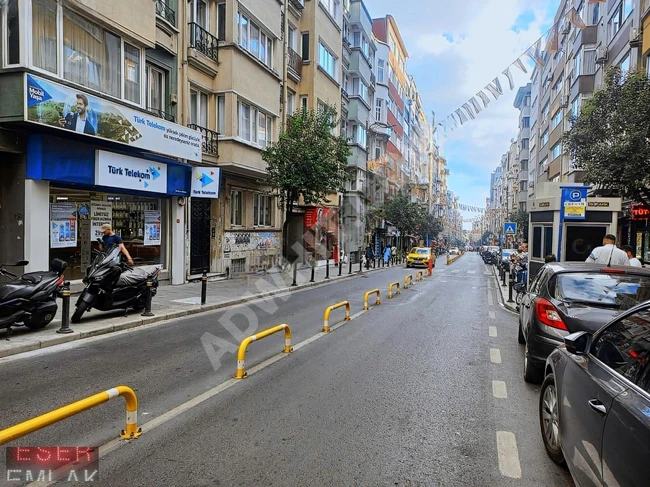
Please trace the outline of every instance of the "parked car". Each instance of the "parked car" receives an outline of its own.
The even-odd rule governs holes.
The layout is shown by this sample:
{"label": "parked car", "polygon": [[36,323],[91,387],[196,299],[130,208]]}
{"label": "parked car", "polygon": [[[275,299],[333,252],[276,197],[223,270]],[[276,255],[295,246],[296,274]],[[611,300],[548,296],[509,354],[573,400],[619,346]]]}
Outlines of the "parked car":
{"label": "parked car", "polygon": [[481,254],[485,264],[494,264],[498,263],[498,255],[501,249],[497,246],[488,246]]}
{"label": "parked car", "polygon": [[449,250],[449,254],[452,255],[457,255],[461,252],[460,251],[458,247],[453,247]]}
{"label": "parked car", "polygon": [[502,249],[500,255],[500,262],[499,262],[502,268],[503,268],[507,271],[510,267],[510,262],[511,256],[512,254],[516,254],[517,251],[514,249]]}
{"label": "parked car", "polygon": [[406,260],[406,267],[408,268],[418,266],[427,267],[429,261],[432,257],[431,248],[425,247],[413,247],[408,254]]}
{"label": "parked car", "polygon": [[541,268],[531,283],[520,304],[518,342],[525,345],[524,356],[524,379],[529,382],[542,382],[545,360],[555,348],[563,343],[563,339],[570,334],[580,331],[593,333],[619,314],[650,298],[650,271],[642,268],[626,266],[603,267],[599,264],[572,262],[556,262],[547,264]]}
{"label": "parked car", "polygon": [[625,312],[594,333],[583,331],[564,337],[564,345],[552,352],[546,361],[545,378],[540,392],[539,413],[542,438],[549,456],[558,464],[566,463],[577,485],[582,486],[647,486],[650,474],[650,301]]}

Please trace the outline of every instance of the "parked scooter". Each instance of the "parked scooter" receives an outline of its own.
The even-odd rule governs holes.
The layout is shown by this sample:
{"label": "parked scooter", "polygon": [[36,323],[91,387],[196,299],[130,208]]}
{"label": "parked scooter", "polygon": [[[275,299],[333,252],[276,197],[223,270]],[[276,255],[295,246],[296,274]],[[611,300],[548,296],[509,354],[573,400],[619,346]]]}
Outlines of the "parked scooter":
{"label": "parked scooter", "polygon": [[86,286],[76,302],[76,308],[71,318],[71,322],[75,323],[79,322],[84,313],[92,308],[102,311],[122,309],[126,312],[129,307],[139,312],[145,308],[147,293],[147,281],[152,281],[152,297],[156,294],[158,285],[159,267],[154,265],[134,267],[121,263],[121,254],[119,245],[112,245],[97,254],[93,262],[86,270],[86,274],[83,281]]}
{"label": "parked scooter", "polygon": [[28,265],[29,261],[20,261],[12,265],[4,264],[0,265],[0,276],[12,278],[9,282],[0,285],[0,328],[5,328],[10,330],[12,326],[21,324],[32,330],[42,329],[50,323],[54,318],[58,309],[56,298],[64,280],[63,273],[67,266],[66,262],[59,259],[54,259],[51,264],[51,270],[26,273],[19,277],[5,269],[5,266],[14,267],[23,267]]}

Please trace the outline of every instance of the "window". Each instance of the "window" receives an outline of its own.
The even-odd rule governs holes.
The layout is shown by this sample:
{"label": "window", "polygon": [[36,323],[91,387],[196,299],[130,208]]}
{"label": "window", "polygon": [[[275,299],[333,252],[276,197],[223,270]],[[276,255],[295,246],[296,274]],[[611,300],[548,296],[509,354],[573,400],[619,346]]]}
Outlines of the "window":
{"label": "window", "polygon": [[58,57],[57,53],[58,49],[57,22],[57,2],[54,0],[34,0],[32,6],[32,64],[36,67],[55,73],[58,71]]}
{"label": "window", "polygon": [[339,0],[320,0],[321,3],[325,8],[330,15],[335,19],[337,19],[338,9],[339,4]]}
{"label": "window", "polygon": [[225,95],[217,95],[217,132],[221,135],[225,135]]}
{"label": "window", "polygon": [[300,98],[300,103],[301,109],[306,110],[308,109],[308,95],[301,95]]}
{"label": "window", "polygon": [[164,71],[151,65],[146,65],[147,83],[147,109],[156,112],[160,115],[160,112],[165,112],[166,107],[165,98],[165,80],[166,76]]}
{"label": "window", "polygon": [[353,35],[353,46],[356,47],[361,47],[361,39],[362,35],[360,31],[355,31]]}
{"label": "window", "polygon": [[297,52],[298,51],[297,42],[297,31],[295,27],[289,26],[287,39],[288,45],[288,47],[292,49]]}
{"label": "window", "polygon": [[192,15],[193,21],[204,29],[209,30],[209,25],[208,8],[205,0],[193,0],[192,5]]}
{"label": "window", "polygon": [[218,3],[217,6],[217,36],[216,36],[219,41],[225,41],[226,25],[226,3]]}
{"label": "window", "polygon": [[197,90],[191,89],[190,92],[190,123],[207,129],[208,123],[208,95]]}
{"label": "window", "polygon": [[[6,15],[6,25],[2,25],[2,11],[0,8],[0,35],[4,29],[4,38],[0,39],[1,47],[6,50],[6,64],[11,65],[20,64],[20,29],[18,0],[9,0],[5,7]],[[2,57],[0,54],[0,62]]]}
{"label": "window", "polygon": [[520,162],[520,170],[523,171],[527,171],[528,169],[528,160],[525,159]]}
{"label": "window", "polygon": [[552,129],[553,129],[559,125],[562,121],[563,117],[562,109],[561,108],[553,115],[552,122]]}
{"label": "window", "polygon": [[367,133],[365,127],[356,124],[352,126],[352,142],[360,145],[365,148],[367,143]]}
{"label": "window", "polygon": [[369,103],[369,94],[367,85],[359,78],[353,78],[353,95],[361,96],[363,100],[367,103]]}
{"label": "window", "polygon": [[575,120],[578,118],[580,111],[580,97],[578,96],[572,101],[571,108],[571,115],[573,120]]}
{"label": "window", "polygon": [[561,73],[558,80],[553,87],[552,94],[553,97],[557,96],[562,90],[563,88],[563,73]]}
{"label": "window", "polygon": [[629,71],[630,67],[630,56],[631,55],[627,54],[624,59],[620,62],[619,66],[622,72],[625,73]]}
{"label": "window", "polygon": [[[91,23],[68,9],[64,7],[63,24],[63,74],[65,79],[74,83],[117,97],[121,97],[122,85],[122,47],[121,38]],[[133,77],[135,73],[131,70],[129,75]],[[125,84],[128,73],[124,73]],[[127,65],[126,55],[123,64]],[[131,64],[130,69],[135,68]],[[131,50],[131,55],[135,54]]]}
{"label": "window", "polygon": [[302,50],[301,48],[302,53],[301,56],[303,61],[309,61],[310,59],[310,51],[309,36],[309,32],[303,32],[302,35]]}
{"label": "window", "polygon": [[254,194],[254,226],[265,226],[269,227],[273,225],[273,199],[271,196],[259,194]]}
{"label": "window", "polygon": [[521,149],[529,149],[529,139],[527,138],[523,138],[521,141]]}
{"label": "window", "polygon": [[336,59],[332,53],[321,43],[319,43],[319,66],[329,75],[333,78],[337,80],[336,65]]}
{"label": "window", "polygon": [[623,0],[621,4],[615,11],[609,22],[610,40],[614,38],[621,29],[622,25],[633,10],[632,0]]}
{"label": "window", "polygon": [[381,83],[385,83],[384,76],[385,62],[382,58],[377,61],[377,81]]}
{"label": "window", "polygon": [[140,104],[140,61],[141,49],[124,42],[124,99]]}
{"label": "window", "polygon": [[245,15],[239,12],[237,13],[238,22],[238,35],[239,45],[250,53],[268,67],[273,68],[273,44],[274,40],[271,35],[266,33],[263,29]]}
{"label": "window", "polygon": [[549,115],[549,109],[550,111],[549,102],[547,102],[544,106],[541,113],[541,117],[543,121],[545,121]]}
{"label": "window", "polygon": [[230,221],[231,225],[242,226],[243,204],[243,193],[238,190],[232,190],[230,200]]}
{"label": "window", "polygon": [[529,128],[530,126],[530,118],[528,117],[523,117],[522,119],[522,123],[521,127],[524,128]]}
{"label": "window", "polygon": [[592,19],[591,25],[597,25],[599,22],[600,18],[599,3],[596,3],[593,8]]}
{"label": "window", "polygon": [[382,116],[383,104],[383,99],[381,98],[377,98],[376,100],[375,115],[375,120],[377,121],[381,121],[383,120]]}
{"label": "window", "polygon": [[555,159],[561,156],[562,152],[562,144],[563,143],[559,142],[552,147],[552,153],[553,159]]}
{"label": "window", "polygon": [[541,169],[540,173],[544,172],[548,164],[548,159],[549,158],[545,157],[540,161],[540,169]]}
{"label": "window", "polygon": [[296,93],[290,90],[287,90],[287,115],[292,115],[295,113],[296,109]]}
{"label": "window", "polygon": [[[650,311],[642,309],[612,324],[596,337],[591,349],[590,354],[645,391],[650,393],[650,368],[648,364],[650,360],[649,332],[650,326]],[[622,297],[628,298],[630,292],[625,292]]]}
{"label": "window", "polygon": [[582,67],[583,51],[581,47],[575,55],[574,60],[574,79],[575,79],[582,74]]}
{"label": "window", "polygon": [[239,137],[245,140],[249,141],[262,147],[265,147],[271,143],[272,124],[272,116],[268,115],[255,107],[243,102],[238,102],[239,122]]}

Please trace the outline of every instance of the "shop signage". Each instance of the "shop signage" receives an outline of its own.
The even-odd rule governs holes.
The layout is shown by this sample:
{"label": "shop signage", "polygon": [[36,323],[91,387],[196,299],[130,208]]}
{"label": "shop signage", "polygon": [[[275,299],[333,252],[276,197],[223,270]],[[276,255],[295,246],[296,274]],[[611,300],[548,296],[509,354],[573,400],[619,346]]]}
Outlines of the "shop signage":
{"label": "shop signage", "polygon": [[152,246],[161,245],[161,214],[160,210],[144,210],[144,246]]}
{"label": "shop signage", "polygon": [[562,187],[562,202],[561,207],[562,215],[565,220],[583,220],[586,218],[587,198],[587,192],[590,187]]}
{"label": "shop signage", "polygon": [[643,204],[632,204],[632,220],[645,220],[650,219],[650,208]]}
{"label": "shop signage", "polygon": [[95,184],[97,185],[141,191],[163,193],[167,193],[167,168],[166,164],[99,150],[96,151]]}
{"label": "shop signage", "polygon": [[541,208],[545,208],[550,207],[550,202],[540,202],[538,206]]}
{"label": "shop signage", "polygon": [[[126,107],[103,98],[96,97],[27,73],[25,82],[26,86],[25,120],[58,128],[62,130],[71,130],[93,137],[97,137],[126,145],[200,163],[202,154],[202,134],[195,130]],[[85,122],[81,118],[81,112],[85,112]]]}
{"label": "shop signage", "polygon": [[220,168],[210,167],[193,167],[192,172],[191,196],[206,198],[218,198],[219,196],[221,170]]}
{"label": "shop signage", "polygon": [[611,204],[607,201],[603,201],[597,202],[592,201],[588,202],[588,204],[589,207],[609,207],[610,205]]}
{"label": "shop signage", "polygon": [[73,203],[57,203],[50,206],[50,248],[56,248],[77,247],[77,206]]}
{"label": "shop signage", "polygon": [[94,241],[99,238],[103,238],[103,234],[101,228],[103,224],[112,224],[112,202],[95,201],[91,201],[91,219],[90,240]]}

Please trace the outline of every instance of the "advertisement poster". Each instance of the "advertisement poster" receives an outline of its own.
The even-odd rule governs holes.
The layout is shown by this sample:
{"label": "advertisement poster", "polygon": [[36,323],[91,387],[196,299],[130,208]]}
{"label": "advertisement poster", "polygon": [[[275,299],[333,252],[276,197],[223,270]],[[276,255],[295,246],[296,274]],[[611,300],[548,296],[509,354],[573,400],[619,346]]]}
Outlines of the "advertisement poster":
{"label": "advertisement poster", "polygon": [[27,121],[82,133],[90,137],[95,137],[200,163],[202,155],[202,135],[199,131],[162,119],[141,111],[134,110],[108,100],[99,98],[42,78],[28,74],[26,78],[26,89]]}
{"label": "advertisement poster", "polygon": [[91,201],[91,221],[90,240],[93,241],[103,237],[101,226],[105,224],[112,224],[112,202],[95,201]]}
{"label": "advertisement poster", "polygon": [[160,210],[144,210],[144,246],[152,246],[161,245],[161,214]]}
{"label": "advertisement poster", "polygon": [[73,203],[52,203],[50,210],[50,248],[56,248],[77,247],[77,206]]}

